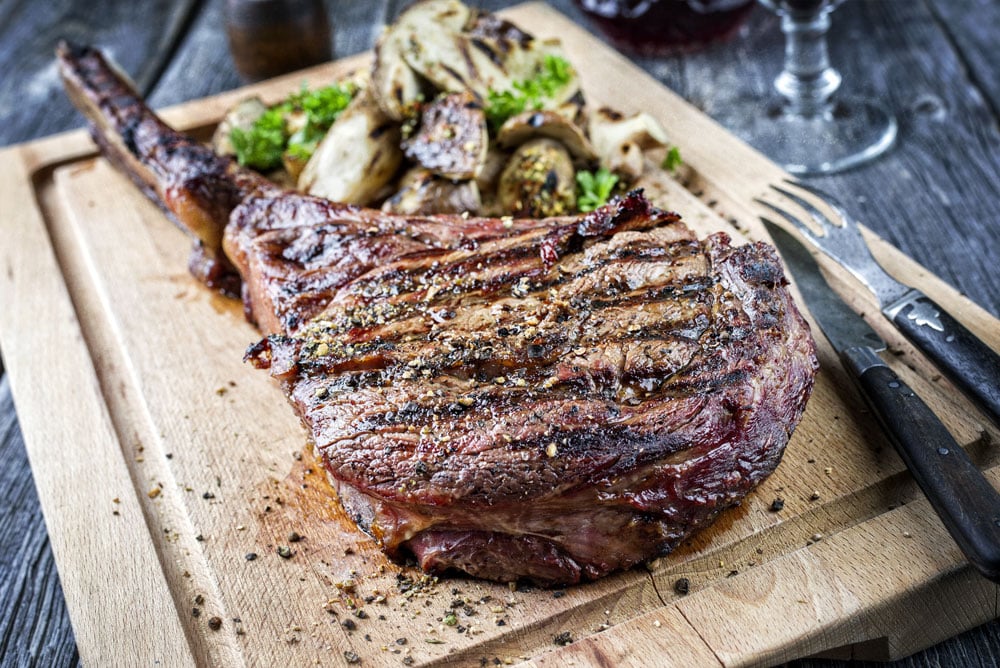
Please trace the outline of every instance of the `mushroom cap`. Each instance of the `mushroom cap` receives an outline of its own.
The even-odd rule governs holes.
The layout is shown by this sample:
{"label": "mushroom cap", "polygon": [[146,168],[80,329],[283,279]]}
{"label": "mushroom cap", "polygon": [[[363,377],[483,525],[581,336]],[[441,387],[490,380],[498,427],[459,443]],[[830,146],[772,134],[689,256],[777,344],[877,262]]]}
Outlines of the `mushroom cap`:
{"label": "mushroom cap", "polygon": [[593,161],[597,156],[590,142],[585,136],[582,128],[557,112],[549,110],[524,111],[508,119],[498,131],[496,139],[498,144],[505,148],[514,148],[531,139],[544,137],[558,141],[578,160]]}
{"label": "mushroom cap", "polygon": [[408,159],[438,175],[451,179],[469,179],[477,177],[482,170],[486,157],[488,145],[488,133],[485,115],[480,104],[470,91],[441,96],[423,110],[421,124],[417,134],[403,142],[403,150]]}

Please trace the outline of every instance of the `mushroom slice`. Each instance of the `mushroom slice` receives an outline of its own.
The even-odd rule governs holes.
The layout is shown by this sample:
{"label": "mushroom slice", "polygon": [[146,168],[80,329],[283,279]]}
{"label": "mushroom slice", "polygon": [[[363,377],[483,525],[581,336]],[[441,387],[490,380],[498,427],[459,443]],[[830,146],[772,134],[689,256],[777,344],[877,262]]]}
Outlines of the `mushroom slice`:
{"label": "mushroom slice", "polygon": [[488,142],[488,134],[485,116],[481,105],[469,91],[442,96],[423,110],[421,124],[417,134],[403,143],[403,150],[408,159],[445,178],[458,180],[475,178],[481,171],[486,157]]}
{"label": "mushroom slice", "polygon": [[[511,90],[515,82],[531,79],[541,70],[546,56],[555,56],[567,59],[558,39],[536,39],[508,21],[488,12],[478,15],[463,37],[467,39],[472,56],[470,60],[477,65],[480,72],[479,78],[484,84],[483,96],[490,89],[497,91]],[[571,80],[559,90],[553,92],[552,98],[546,101],[546,108],[556,108],[580,94],[580,82],[573,68]]]}
{"label": "mushroom slice", "polygon": [[408,171],[401,180],[401,189],[383,203],[382,210],[386,212],[408,215],[478,213],[481,206],[479,190],[475,181],[452,181],[435,176],[431,171],[418,167]]}
{"label": "mushroom slice", "polygon": [[563,215],[574,210],[576,205],[575,171],[568,151],[557,141],[546,138],[538,138],[521,145],[510,158],[500,177],[497,195],[499,204],[503,211],[518,217],[542,217]]}
{"label": "mushroom slice", "polygon": [[300,190],[335,201],[365,205],[375,199],[396,172],[402,159],[402,154],[399,148],[400,134],[398,126],[388,118],[369,93],[361,93],[350,104],[331,127],[302,171],[298,184]]}
{"label": "mushroom slice", "polygon": [[482,203],[480,213],[484,215],[492,215],[495,211],[497,215],[503,215],[496,205],[496,194],[500,176],[508,161],[510,153],[497,148],[494,143],[489,149],[482,169],[476,180]]}
{"label": "mushroom slice", "polygon": [[429,34],[447,38],[461,31],[470,19],[472,11],[458,0],[426,0],[414,4],[403,12],[392,26],[388,27],[378,40],[371,72],[372,86],[377,103],[390,118],[398,121],[403,120],[414,103],[419,101],[424,93],[424,87],[419,75],[406,60],[405,55],[415,49],[423,50],[423,41]]}
{"label": "mushroom slice", "polygon": [[243,100],[229,110],[217,127],[212,138],[212,148],[219,155],[236,155],[237,152],[231,141],[231,133],[234,128],[249,132],[255,122],[269,109],[259,97],[254,96]]}
{"label": "mushroom slice", "polygon": [[644,112],[628,117],[605,107],[592,114],[589,123],[589,134],[591,142],[603,166],[630,179],[638,178],[642,173],[644,166],[643,150],[666,145],[668,138],[662,126],[655,118]]}
{"label": "mushroom slice", "polygon": [[597,155],[581,128],[556,111],[542,111],[523,112],[510,118],[502,125],[497,134],[497,143],[504,148],[514,148],[533,138],[545,137],[557,140],[564,145],[575,158],[588,161],[594,160]]}
{"label": "mushroom slice", "polygon": [[[547,55],[564,56],[559,41],[536,39],[505,20],[488,13],[474,13],[463,26],[454,21],[445,26],[435,25],[412,33],[412,39],[401,49],[401,54],[413,71],[440,90],[453,93],[468,90],[485,100],[490,90],[503,91],[513,89],[514,83],[534,78],[542,68]],[[553,95],[547,103],[556,106],[573,96],[580,89],[575,70],[571,80]]]}

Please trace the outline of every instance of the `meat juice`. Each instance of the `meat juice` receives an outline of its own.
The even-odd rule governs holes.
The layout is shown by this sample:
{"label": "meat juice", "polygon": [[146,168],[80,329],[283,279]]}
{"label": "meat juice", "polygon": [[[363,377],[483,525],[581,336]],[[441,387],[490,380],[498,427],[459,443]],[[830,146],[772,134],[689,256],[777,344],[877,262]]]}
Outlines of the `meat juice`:
{"label": "meat juice", "polygon": [[688,52],[731,37],[753,9],[754,0],[575,0],[575,2],[616,47],[623,51],[642,56],[660,56]]}

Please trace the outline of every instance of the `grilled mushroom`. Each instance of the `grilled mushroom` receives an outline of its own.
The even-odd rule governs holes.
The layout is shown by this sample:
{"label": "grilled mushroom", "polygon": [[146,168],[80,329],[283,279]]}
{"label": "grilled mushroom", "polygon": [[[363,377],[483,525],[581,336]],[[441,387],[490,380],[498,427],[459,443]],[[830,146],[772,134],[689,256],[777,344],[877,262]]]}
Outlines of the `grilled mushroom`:
{"label": "grilled mushroom", "polygon": [[504,148],[514,148],[533,138],[545,137],[557,140],[577,159],[591,161],[597,157],[592,146],[584,135],[583,130],[558,112],[541,110],[543,111],[529,111],[513,116],[502,125],[497,134],[497,143]]}
{"label": "grilled mushroom", "polygon": [[456,0],[426,0],[414,4],[403,12],[392,26],[388,27],[377,42],[371,74],[372,86],[376,102],[389,118],[399,121],[405,118],[414,104],[422,98],[425,92],[418,73],[407,60],[406,56],[414,51],[433,51],[431,39],[447,42],[466,25],[471,16],[471,10]]}
{"label": "grilled mushroom", "polygon": [[478,186],[474,180],[460,181],[452,181],[438,177],[425,168],[415,168],[408,171],[400,181],[401,189],[385,201],[382,207],[383,211],[407,215],[469,212],[474,215],[479,212],[481,204]]}
{"label": "grilled mushroom", "polygon": [[366,205],[377,197],[394,175],[402,159],[402,153],[399,147],[400,135],[399,126],[385,116],[370,94],[362,93],[357,96],[332,126],[301,173],[298,184],[300,190],[336,201]]}
{"label": "grilled mushroom", "polygon": [[[480,99],[485,99],[490,90],[510,90],[515,82],[530,79],[538,73],[546,55],[562,55],[558,40],[539,40],[505,20],[488,13],[479,13],[454,0],[426,0],[416,3],[406,10],[379,40],[372,72],[373,87],[379,104],[392,119],[403,120],[415,102],[428,93],[424,84],[437,91],[454,92],[470,91]],[[579,83],[575,75],[569,83],[553,95],[551,106],[558,106],[578,93]]]}
{"label": "grilled mushroom", "polygon": [[481,171],[486,157],[488,142],[486,119],[481,106],[469,91],[442,96],[424,109],[420,128],[415,136],[403,142],[403,149],[407,158],[434,173],[449,179],[474,179]]}
{"label": "grilled mushroom", "polygon": [[591,142],[603,166],[631,180],[638,178],[642,174],[644,163],[643,150],[666,145],[668,139],[665,131],[656,119],[644,112],[626,118],[618,112],[603,107],[590,117],[589,134]]}
{"label": "grilled mushroom", "polygon": [[546,138],[538,138],[521,145],[510,158],[500,177],[497,194],[499,204],[502,209],[517,217],[542,217],[566,214],[576,207],[575,172],[569,152],[557,141]]}
{"label": "grilled mushroom", "polygon": [[212,146],[214,151],[221,155],[236,155],[237,151],[233,145],[230,137],[234,128],[249,132],[253,127],[254,123],[269,109],[259,97],[254,96],[243,100],[228,111],[217,127],[212,138]]}

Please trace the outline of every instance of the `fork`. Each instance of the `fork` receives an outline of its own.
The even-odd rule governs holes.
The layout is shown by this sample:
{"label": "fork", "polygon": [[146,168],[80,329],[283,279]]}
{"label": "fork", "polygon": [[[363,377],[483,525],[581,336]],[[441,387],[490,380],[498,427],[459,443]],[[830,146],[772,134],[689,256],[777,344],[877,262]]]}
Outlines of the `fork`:
{"label": "fork", "polygon": [[[881,312],[982,410],[1000,427],[1000,356],[944,309],[920,291],[891,277],[875,259],[861,234],[858,223],[835,197],[813,186],[785,179],[786,187],[771,185],[771,189],[804,210],[823,233],[817,235],[801,220],[786,209],[759,198],[754,201],[779,215],[794,226],[805,239],[846,269],[877,297]],[[813,204],[792,190],[788,186],[807,192],[825,203],[839,220],[832,220]]]}

